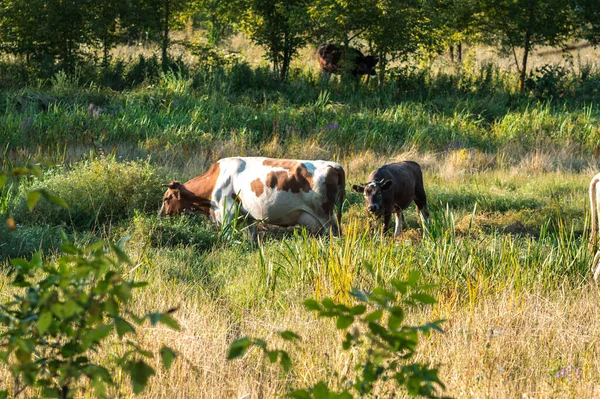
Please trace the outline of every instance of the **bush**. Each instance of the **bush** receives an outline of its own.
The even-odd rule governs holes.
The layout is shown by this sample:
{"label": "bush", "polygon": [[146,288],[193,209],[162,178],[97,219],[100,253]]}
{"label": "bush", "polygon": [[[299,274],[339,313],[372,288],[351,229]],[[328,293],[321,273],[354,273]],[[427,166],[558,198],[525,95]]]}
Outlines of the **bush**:
{"label": "bush", "polygon": [[558,65],[552,65],[546,64],[531,71],[529,76],[525,82],[527,88],[530,92],[532,96],[539,100],[547,100],[555,98],[563,98],[568,91],[568,80],[569,72],[565,67]]}
{"label": "bush", "polygon": [[218,241],[218,233],[205,216],[199,215],[187,215],[159,218],[155,216],[146,216],[137,212],[133,219],[133,227],[132,238],[136,241],[144,242],[144,244],[159,248],[181,246],[192,246],[198,251],[206,251],[211,249]]}
{"label": "bush", "polygon": [[[444,320],[439,320],[416,326],[407,324],[405,317],[407,309],[436,303],[435,299],[423,291],[432,287],[418,285],[419,272],[411,272],[406,280],[392,279],[390,287],[378,286],[369,292],[353,289],[351,293],[357,303],[353,306],[337,303],[329,298],[319,301],[308,299],[304,303],[307,310],[316,312],[317,317],[335,319],[337,328],[343,338],[341,346],[344,351],[352,350],[356,355],[352,356],[355,362],[354,372],[339,376],[338,386],[346,387],[340,392],[331,391],[327,383],[322,381],[306,389],[299,389],[288,393],[288,397],[300,399],[349,399],[378,393],[376,397],[395,397],[400,388],[412,396],[439,397],[439,391],[446,389],[438,375],[438,369],[418,362],[414,359],[417,354],[420,336],[427,336],[434,331],[443,332],[440,325]],[[260,348],[271,363],[278,362],[287,373],[292,366],[292,360],[286,351],[277,349],[269,349],[266,340],[244,337],[232,342],[228,352],[228,360],[240,358],[253,347]],[[287,330],[277,333],[284,340],[298,343],[302,338],[294,332]]]}
{"label": "bush", "polygon": [[[44,180],[28,187],[23,186],[13,213],[18,223],[58,225],[65,224],[76,229],[90,229],[109,223],[114,223],[132,216],[135,210],[143,212],[154,212],[158,211],[163,190],[161,186],[162,180],[151,165],[146,162],[121,162],[108,158],[85,161],[75,165],[72,170],[66,172],[58,171]],[[28,212],[25,192],[43,186],[49,191],[61,198],[69,205],[68,209],[46,202],[35,208],[32,212]]]}

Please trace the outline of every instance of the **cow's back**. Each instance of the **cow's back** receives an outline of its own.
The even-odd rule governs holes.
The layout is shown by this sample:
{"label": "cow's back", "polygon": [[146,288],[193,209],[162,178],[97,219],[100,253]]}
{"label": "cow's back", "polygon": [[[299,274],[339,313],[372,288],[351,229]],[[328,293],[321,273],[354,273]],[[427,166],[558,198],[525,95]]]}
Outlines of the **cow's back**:
{"label": "cow's back", "polygon": [[222,192],[221,197],[226,196],[237,198],[246,212],[255,219],[262,220],[278,225],[295,225],[300,214],[307,213],[320,220],[326,218],[340,198],[343,202],[343,186],[345,182],[345,175],[341,166],[337,163],[318,160],[293,160],[256,157],[223,158],[220,162],[221,166],[220,188]]}
{"label": "cow's back", "polygon": [[374,171],[369,177],[369,181],[391,180],[393,184],[389,194],[385,195],[387,197],[385,202],[390,202],[397,207],[404,209],[409,206],[411,202],[415,199],[415,191],[418,185],[423,186],[422,177],[422,172],[420,166],[415,162],[407,161],[393,163],[387,164]]}

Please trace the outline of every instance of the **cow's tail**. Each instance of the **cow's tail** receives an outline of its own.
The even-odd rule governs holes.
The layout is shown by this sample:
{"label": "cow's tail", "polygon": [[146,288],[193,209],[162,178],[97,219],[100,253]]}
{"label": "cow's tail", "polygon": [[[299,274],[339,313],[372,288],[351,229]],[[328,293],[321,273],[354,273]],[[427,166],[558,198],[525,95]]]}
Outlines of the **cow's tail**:
{"label": "cow's tail", "polygon": [[596,243],[597,231],[597,220],[599,216],[600,212],[600,202],[599,204],[596,197],[597,193],[597,189],[596,187],[600,179],[600,174],[596,174],[592,179],[590,183],[589,190],[590,205],[591,215],[591,232],[589,246],[589,250],[596,250],[597,242]]}

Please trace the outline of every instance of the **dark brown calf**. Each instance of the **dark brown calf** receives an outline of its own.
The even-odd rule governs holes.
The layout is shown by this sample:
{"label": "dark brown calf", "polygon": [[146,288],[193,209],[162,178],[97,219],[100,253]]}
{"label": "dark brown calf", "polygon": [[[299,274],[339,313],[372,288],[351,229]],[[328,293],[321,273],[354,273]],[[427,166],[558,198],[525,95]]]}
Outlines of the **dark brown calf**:
{"label": "dark brown calf", "polygon": [[420,166],[416,162],[408,161],[384,165],[371,173],[366,184],[352,186],[353,191],[364,195],[368,212],[378,218],[383,218],[385,232],[390,228],[391,214],[395,213],[396,225],[394,237],[398,236],[401,232],[404,220],[402,211],[414,201],[417,205],[418,211],[425,219],[429,218],[426,196],[424,189],[422,174]]}
{"label": "dark brown calf", "polygon": [[334,44],[329,43],[320,45],[317,51],[320,65],[322,70],[331,73],[341,73],[346,72],[352,74],[355,79],[362,75],[376,75],[375,67],[378,62],[378,58],[370,55],[365,57],[359,50],[352,48],[345,48]]}

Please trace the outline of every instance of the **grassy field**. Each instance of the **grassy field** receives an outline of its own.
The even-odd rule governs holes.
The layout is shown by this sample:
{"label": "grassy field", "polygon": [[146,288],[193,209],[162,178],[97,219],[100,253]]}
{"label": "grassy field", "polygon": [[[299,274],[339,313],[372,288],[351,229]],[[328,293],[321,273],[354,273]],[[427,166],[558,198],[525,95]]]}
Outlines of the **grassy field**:
{"label": "grassy field", "polygon": [[[124,273],[151,283],[136,295],[135,308],[144,310],[176,308],[181,331],[147,327],[138,339],[156,352],[166,342],[181,354],[169,372],[159,371],[142,396],[150,398],[267,398],[323,380],[335,388],[344,386],[338,375],[353,376],[352,361],[362,354],[340,350],[341,337],[330,320],[319,320],[302,308],[303,299],[330,297],[349,304],[351,287],[367,289],[418,269],[424,281],[434,286],[435,306],[414,309],[407,315],[411,324],[445,318],[444,333],[426,337],[418,351],[418,361],[438,365],[449,396],[475,398],[600,398],[599,293],[589,271],[587,184],[597,171],[600,140],[597,73],[594,69],[585,82],[575,70],[562,84],[559,97],[517,96],[514,76],[505,69],[476,65],[446,73],[414,68],[382,89],[366,84],[353,91],[335,80],[325,86],[311,70],[296,70],[290,83],[282,87],[263,69],[242,65],[223,70],[198,70],[186,76],[167,74],[158,82],[118,92],[58,75],[48,86],[0,91],[0,148],[4,168],[35,161],[45,166],[43,179],[4,187],[0,193],[0,214],[15,216],[20,228],[13,232],[0,228],[0,259],[6,272],[11,257],[26,256],[41,248],[49,259],[57,254],[59,228],[79,243],[127,238],[125,248],[134,263]],[[297,229],[263,229],[256,244],[244,234],[214,226],[201,216],[157,218],[163,188],[159,185],[174,178],[184,181],[204,172],[214,160],[238,154],[340,161],[347,173],[342,238],[313,237]],[[414,207],[405,212],[408,227],[398,240],[365,231],[366,219],[361,197],[351,192],[349,185],[364,182],[370,171],[388,161],[411,159],[422,164],[432,220],[425,229],[418,223]],[[245,335],[263,337],[289,351],[295,367],[286,375],[255,351],[231,363],[224,358],[231,341]],[[72,205],[69,211],[43,202],[32,212],[27,211],[24,192],[39,185],[51,190]],[[303,337],[300,345],[278,341],[274,331],[292,329]],[[133,397],[124,375],[116,377],[120,385],[110,397]],[[8,371],[0,368],[0,389],[11,389]],[[378,397],[404,397],[383,385]],[[109,346],[98,358],[110,365],[113,348]],[[9,281],[5,273],[0,274],[0,288]],[[0,298],[7,300],[12,292],[3,289]]]}

